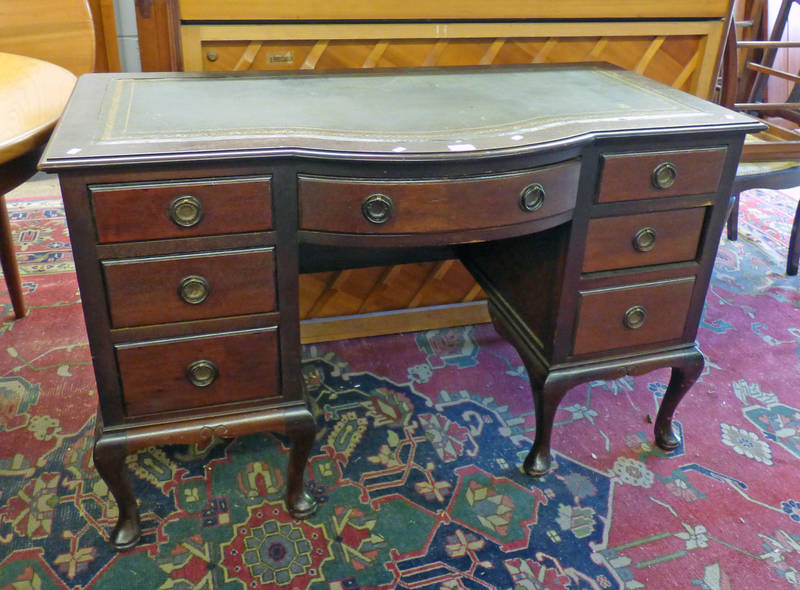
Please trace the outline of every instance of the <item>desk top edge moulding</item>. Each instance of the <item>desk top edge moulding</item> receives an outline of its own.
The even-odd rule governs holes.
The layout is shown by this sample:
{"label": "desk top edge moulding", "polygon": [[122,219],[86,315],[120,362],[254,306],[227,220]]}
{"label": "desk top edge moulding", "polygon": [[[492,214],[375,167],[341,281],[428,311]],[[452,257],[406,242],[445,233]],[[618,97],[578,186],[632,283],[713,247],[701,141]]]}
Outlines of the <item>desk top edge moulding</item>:
{"label": "desk top edge moulding", "polygon": [[529,375],[536,416],[535,441],[522,467],[531,476],[544,476],[558,467],[550,455],[550,435],[558,403],[576,384],[671,367],[672,375],[655,422],[655,442],[666,451],[682,443],[672,424],[673,413],[704,367],[695,339],[745,133],[762,128],[754,120],[633,73],[601,64],[262,74],[101,74],[82,77],[44,154],[40,167],[59,174],[96,378],[99,406],[94,452],[95,465],[119,505],[119,519],[109,538],[118,549],[132,548],[140,538],[139,511],[124,458],[150,445],[198,442],[265,431],[281,432],[290,440],[286,482],[287,510],[298,519],[313,516],[317,501],[302,484],[317,424],[304,394],[300,342],[300,274],[379,264],[458,258],[486,293],[493,324],[517,350]]}

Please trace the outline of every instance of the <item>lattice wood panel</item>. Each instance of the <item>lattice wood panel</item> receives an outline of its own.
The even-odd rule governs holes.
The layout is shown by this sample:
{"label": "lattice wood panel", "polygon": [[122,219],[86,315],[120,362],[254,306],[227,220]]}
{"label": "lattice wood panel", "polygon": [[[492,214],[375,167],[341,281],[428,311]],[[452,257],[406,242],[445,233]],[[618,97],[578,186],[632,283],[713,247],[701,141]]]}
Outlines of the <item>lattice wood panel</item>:
{"label": "lattice wood panel", "polygon": [[[681,22],[529,23],[495,23],[336,25],[194,25],[181,27],[185,69],[199,71],[372,68],[487,65],[558,62],[606,61],[703,97],[711,96],[723,25],[722,20]],[[472,301],[486,297],[460,262],[452,261],[349,270],[300,276],[300,307],[302,319],[320,318]],[[418,330],[426,326],[409,326]]]}
{"label": "lattice wood panel", "polygon": [[689,22],[547,23],[466,23],[435,25],[408,24],[364,25],[186,25],[182,29],[185,69],[200,71],[369,68],[378,67],[408,67],[559,62],[607,61],[701,96],[710,96],[722,34],[722,20]]}
{"label": "lattice wood panel", "polygon": [[433,305],[474,301],[486,297],[468,272],[460,263],[453,259],[439,262],[419,263],[361,269],[350,269],[338,272],[316,273],[302,276],[300,287],[300,318],[325,317],[382,311],[392,309],[411,309]]}
{"label": "lattice wood panel", "polygon": [[627,69],[634,70],[685,91],[693,91],[696,86],[705,39],[697,36],[676,36],[671,38],[659,37],[572,39],[500,39],[476,41],[466,40],[450,40],[437,42],[409,40],[393,41],[318,41],[314,42],[220,41],[203,43],[203,71],[307,69],[328,69],[439,66],[450,66],[561,62],[606,61]]}

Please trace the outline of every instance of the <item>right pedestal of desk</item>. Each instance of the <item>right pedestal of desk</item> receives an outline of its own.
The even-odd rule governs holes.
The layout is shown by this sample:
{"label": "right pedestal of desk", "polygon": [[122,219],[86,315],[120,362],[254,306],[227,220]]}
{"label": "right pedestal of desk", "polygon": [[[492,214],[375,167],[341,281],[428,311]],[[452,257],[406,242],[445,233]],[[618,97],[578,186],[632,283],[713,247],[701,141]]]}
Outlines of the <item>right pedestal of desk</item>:
{"label": "right pedestal of desk", "polygon": [[578,203],[573,220],[544,232],[492,243],[464,246],[460,257],[487,293],[492,321],[500,333],[516,347],[529,374],[536,413],[536,439],[523,467],[533,477],[551,470],[550,437],[557,407],[570,388],[589,381],[641,374],[669,366],[673,371],[655,423],[655,441],[663,450],[674,450],[681,442],[671,424],[677,405],[699,377],[704,366],[703,355],[694,343],[728,201],[730,155],[724,141],[701,139],[691,145],[668,140],[663,144],[600,143],[583,153]]}

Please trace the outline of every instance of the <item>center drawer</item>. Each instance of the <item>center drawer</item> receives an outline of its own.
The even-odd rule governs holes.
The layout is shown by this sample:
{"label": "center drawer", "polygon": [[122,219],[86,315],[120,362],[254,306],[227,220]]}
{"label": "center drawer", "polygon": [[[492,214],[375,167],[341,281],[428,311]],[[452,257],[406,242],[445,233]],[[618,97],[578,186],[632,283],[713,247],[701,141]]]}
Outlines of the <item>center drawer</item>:
{"label": "center drawer", "polygon": [[112,327],[116,328],[266,312],[275,310],[274,252],[271,247],[244,250],[104,261],[102,265],[105,276]]}
{"label": "center drawer", "polygon": [[166,411],[187,409],[253,399],[272,398],[279,396],[278,339],[277,327],[245,331],[116,345],[116,351],[127,416],[136,416]]}
{"label": "center drawer", "polygon": [[563,213],[575,207],[580,163],[576,160],[531,171],[491,176],[425,181],[386,181],[300,176],[298,184],[301,229],[328,232],[367,234],[392,234],[448,232],[479,229],[522,223]]}

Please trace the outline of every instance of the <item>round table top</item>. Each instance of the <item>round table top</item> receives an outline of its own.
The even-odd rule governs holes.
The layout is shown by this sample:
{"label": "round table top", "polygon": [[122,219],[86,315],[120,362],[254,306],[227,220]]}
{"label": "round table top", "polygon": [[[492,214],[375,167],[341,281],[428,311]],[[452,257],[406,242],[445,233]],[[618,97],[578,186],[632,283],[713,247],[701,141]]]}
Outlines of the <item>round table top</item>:
{"label": "round table top", "polygon": [[61,67],[41,60],[14,54],[0,52],[0,165],[33,149],[46,140],[61,114],[74,87],[76,80],[75,75]]}

